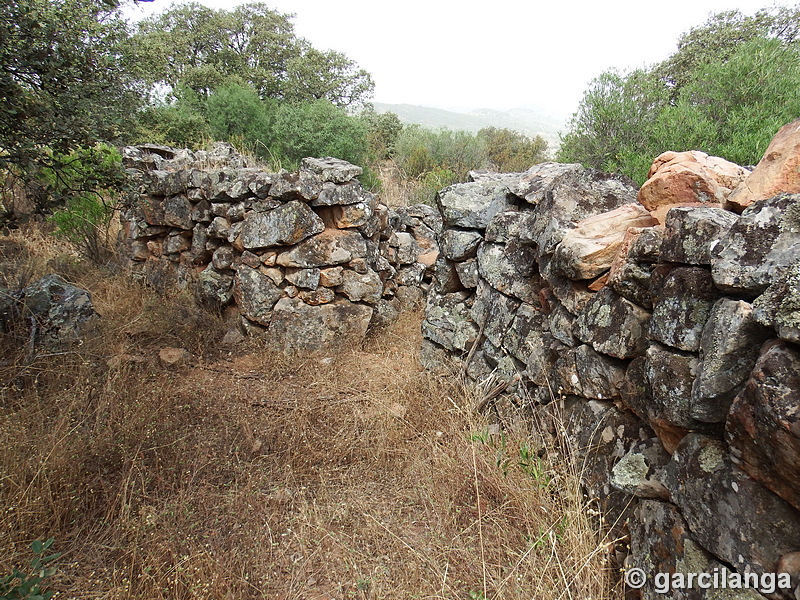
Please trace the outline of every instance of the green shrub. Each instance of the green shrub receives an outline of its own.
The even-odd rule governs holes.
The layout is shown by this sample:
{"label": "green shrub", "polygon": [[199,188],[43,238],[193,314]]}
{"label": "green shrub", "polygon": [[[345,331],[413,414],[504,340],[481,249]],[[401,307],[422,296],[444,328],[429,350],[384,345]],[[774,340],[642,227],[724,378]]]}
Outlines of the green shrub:
{"label": "green shrub", "polygon": [[211,137],[211,129],[205,111],[204,101],[192,90],[184,87],[177,90],[167,99],[147,107],[137,117],[137,130],[133,139],[134,143],[158,143],[178,147],[199,148],[205,145]]}
{"label": "green shrub", "polygon": [[207,117],[211,136],[216,140],[231,141],[238,138],[262,157],[268,154],[268,147],[272,145],[273,139],[271,123],[271,115],[275,109],[275,101],[263,102],[255,90],[249,86],[233,83],[217,90],[209,96],[207,103]]}
{"label": "green shrub", "polygon": [[333,156],[362,166],[368,157],[367,128],[361,119],[349,115],[343,110],[325,99],[309,103],[280,103],[276,109],[274,122],[275,142],[274,148],[279,156],[286,160],[287,168],[296,168],[302,158],[309,157]]}
{"label": "green shrub", "polygon": [[360,117],[367,126],[367,139],[372,161],[380,161],[385,160],[393,156],[397,139],[403,127],[398,115],[392,112],[378,113],[371,107],[361,112]]}
{"label": "green shrub", "polygon": [[533,165],[541,162],[546,159],[546,155],[548,144],[540,135],[532,139],[518,132],[505,128],[485,127],[478,132],[478,137],[484,140],[486,158],[491,167],[498,172],[520,172],[525,171]]}
{"label": "green shrub", "polygon": [[41,170],[39,176],[47,192],[60,207],[49,219],[55,226],[54,235],[70,242],[81,255],[97,263],[106,262],[111,253],[108,235],[108,230],[117,197],[127,189],[128,179],[122,168],[121,154],[114,148],[101,144],[94,147],[76,151],[66,156],[53,155],[52,165]]}
{"label": "green shrub", "polygon": [[454,172],[458,181],[465,181],[469,171],[487,166],[484,141],[475,134],[466,131],[443,129],[436,131],[413,125],[403,129],[397,138],[395,145],[395,160],[408,178],[416,178],[435,168],[442,168]]}
{"label": "green shrub", "polygon": [[570,123],[568,133],[563,137],[558,159],[627,175],[639,183],[643,183],[653,159],[666,150],[699,150],[745,165],[757,163],[777,130],[800,115],[800,45],[797,40],[796,23],[800,9],[783,7],[760,11],[752,18],[735,11],[719,13],[681,37],[677,51],[661,64],[624,74],[612,70],[604,72],[591,83]]}
{"label": "green shrub", "polygon": [[60,556],[60,552],[45,556],[46,551],[52,546],[55,539],[51,538],[44,542],[35,541],[30,545],[35,556],[31,561],[28,569],[24,571],[14,568],[12,573],[0,579],[0,600],[49,600],[55,594],[51,591],[42,592],[41,585],[44,580],[54,574],[57,569],[48,565]]}

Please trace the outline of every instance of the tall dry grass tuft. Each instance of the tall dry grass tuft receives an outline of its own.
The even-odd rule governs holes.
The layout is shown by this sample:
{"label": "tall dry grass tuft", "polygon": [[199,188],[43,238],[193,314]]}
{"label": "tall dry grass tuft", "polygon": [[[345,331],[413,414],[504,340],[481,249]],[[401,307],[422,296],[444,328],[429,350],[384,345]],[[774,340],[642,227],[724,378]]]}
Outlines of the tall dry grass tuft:
{"label": "tall dry grass tuft", "polygon": [[[52,585],[61,598],[238,599],[531,598],[612,598],[611,576],[604,564],[603,540],[586,512],[576,472],[567,464],[553,464],[525,432],[502,433],[473,411],[474,393],[458,379],[423,372],[417,361],[420,314],[405,314],[392,328],[372,334],[365,344],[314,355],[286,356],[255,339],[233,349],[218,346],[225,324],[180,296],[168,302],[120,276],[82,265],[66,274],[91,290],[101,318],[85,342],[62,353],[22,361],[6,346],[0,372],[0,575],[27,561],[30,541],[56,537],[56,550],[64,553]],[[196,356],[193,363],[179,370],[165,370],[156,361],[159,347],[184,346]],[[71,265],[67,259],[52,256],[43,263]],[[17,240],[33,258],[37,254],[25,240]],[[40,274],[37,257],[30,268]]]}

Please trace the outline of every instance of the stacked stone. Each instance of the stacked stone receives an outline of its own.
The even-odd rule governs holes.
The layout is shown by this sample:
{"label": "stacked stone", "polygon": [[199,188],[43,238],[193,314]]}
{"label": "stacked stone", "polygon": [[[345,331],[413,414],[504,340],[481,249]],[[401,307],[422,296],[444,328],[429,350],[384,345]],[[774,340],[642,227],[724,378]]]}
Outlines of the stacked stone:
{"label": "stacked stone", "polygon": [[442,229],[442,219],[437,209],[424,203],[390,210],[389,223],[390,235],[387,241],[381,243],[381,255],[386,257],[392,266],[391,275],[386,284],[386,294],[395,296],[398,307],[412,307],[421,306],[431,283],[436,264],[440,257],[437,239]]}
{"label": "stacked stone", "polygon": [[[430,367],[460,357],[469,376],[478,382],[503,382],[507,394],[493,401],[502,418],[512,403],[537,413],[552,414],[562,405],[566,436],[584,454],[586,491],[599,500],[610,524],[628,521],[631,538],[630,562],[650,575],[641,597],[660,598],[653,586],[654,574],[720,569],[743,574],[792,573],[791,588],[766,596],[795,599],[800,582],[800,316],[800,195],[788,193],[733,206],[726,201],[731,191],[748,187],[749,171],[697,152],[658,158],[651,174],[656,181],[638,191],[630,182],[573,165],[541,164],[522,174],[496,176],[442,189],[437,200],[445,224],[440,240],[443,262],[438,265],[427,303],[422,358]],[[714,592],[694,589],[670,597],[712,598]],[[790,171],[798,154],[785,157]],[[772,147],[769,169],[780,153]]]}
{"label": "stacked stone", "polygon": [[[126,164],[139,176],[141,196],[124,211],[122,237],[135,270],[160,291],[194,288],[202,301],[239,313],[239,325],[243,333],[266,333],[284,348],[313,349],[364,336],[370,324],[391,321],[401,307],[395,291],[421,282],[407,272],[420,270],[416,259],[431,262],[414,235],[423,223],[406,225],[412,232],[395,233],[388,228],[390,211],[357,181],[361,168],[335,158],[304,159],[298,172],[269,173],[246,165],[227,145],[218,145],[212,152],[201,154],[154,147],[125,149]],[[436,252],[433,236],[425,247],[430,252]],[[413,248],[405,248],[405,235],[411,239]]]}

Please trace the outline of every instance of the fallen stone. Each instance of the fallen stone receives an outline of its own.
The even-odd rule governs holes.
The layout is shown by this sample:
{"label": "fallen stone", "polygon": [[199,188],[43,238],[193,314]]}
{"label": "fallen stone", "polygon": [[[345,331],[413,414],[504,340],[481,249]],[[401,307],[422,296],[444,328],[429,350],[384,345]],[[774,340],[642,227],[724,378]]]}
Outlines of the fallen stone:
{"label": "fallen stone", "polygon": [[186,350],[182,348],[166,347],[168,348],[162,348],[159,352],[159,362],[162,367],[169,369],[176,369],[188,365],[192,358],[190,353]]}
{"label": "fallen stone", "polygon": [[68,282],[58,275],[50,273],[24,288],[22,301],[25,308],[24,314],[35,324],[34,341],[46,347],[51,347],[79,339],[91,321],[98,317],[89,292]]}

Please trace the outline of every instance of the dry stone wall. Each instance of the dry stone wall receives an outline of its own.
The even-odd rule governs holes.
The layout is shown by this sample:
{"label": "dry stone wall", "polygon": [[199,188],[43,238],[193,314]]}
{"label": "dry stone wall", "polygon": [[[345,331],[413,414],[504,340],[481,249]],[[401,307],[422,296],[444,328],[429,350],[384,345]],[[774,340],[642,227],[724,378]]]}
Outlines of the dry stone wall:
{"label": "dry stone wall", "polygon": [[[520,174],[474,174],[472,182],[447,187],[436,196],[444,224],[440,240],[441,254],[427,298],[421,359],[430,369],[453,363],[488,392],[481,402],[505,421],[543,420],[560,431],[585,460],[584,486],[598,500],[613,531],[631,536],[627,568],[642,568],[648,577],[641,598],[800,598],[800,194],[784,193],[725,206],[729,193],[746,185],[751,172],[702,153],[670,153],[656,160],[650,183],[639,191],[631,181],[573,165],[544,163]],[[655,588],[656,573],[705,572],[725,577],[758,577],[762,591],[672,590],[666,597]],[[778,572],[790,573],[790,589],[771,589],[769,577]],[[752,175],[761,181],[760,165]]]}
{"label": "dry stone wall", "polygon": [[229,333],[234,339],[241,334],[266,334],[285,349],[305,350],[322,348],[363,337],[370,326],[390,323],[402,308],[421,301],[439,254],[435,238],[442,224],[437,210],[424,206],[391,211],[357,181],[362,168],[334,158],[304,159],[298,172],[270,173],[251,166],[228,145],[219,144],[207,153],[153,146],[124,148],[125,164],[138,183],[139,193],[123,210],[120,240],[132,270],[161,292],[192,289],[204,303],[223,308],[239,324]]}

